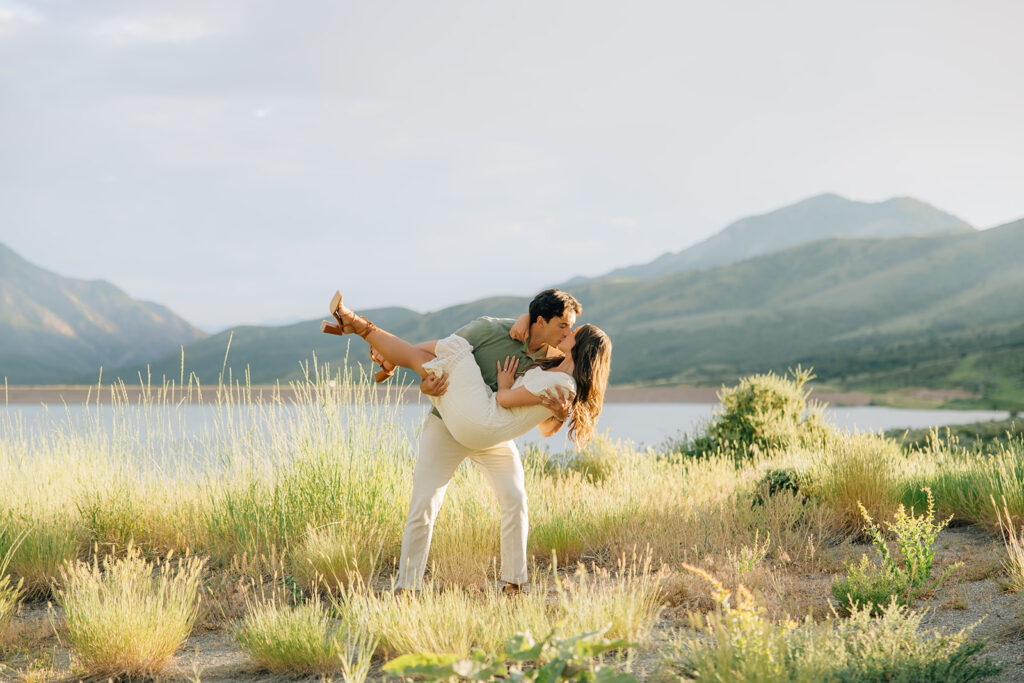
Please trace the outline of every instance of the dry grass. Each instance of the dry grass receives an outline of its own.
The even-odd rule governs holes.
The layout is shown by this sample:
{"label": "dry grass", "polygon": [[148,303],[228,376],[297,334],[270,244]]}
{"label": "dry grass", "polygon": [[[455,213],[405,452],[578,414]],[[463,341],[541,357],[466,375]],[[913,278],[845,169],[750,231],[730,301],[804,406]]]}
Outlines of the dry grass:
{"label": "dry grass", "polygon": [[863,526],[860,508],[861,504],[873,518],[890,518],[897,507],[899,474],[902,469],[896,464],[905,459],[895,442],[877,435],[865,434],[837,434],[832,437],[828,446],[820,453],[813,471],[813,493],[832,513],[840,530],[849,533],[859,533]]}
{"label": "dry grass", "polygon": [[144,559],[136,548],[129,547],[124,557],[107,556],[101,561],[71,563],[63,570],[63,587],[57,590],[55,598],[64,610],[70,646],[83,673],[94,676],[141,675],[148,676],[159,674],[190,633],[197,614],[198,588],[205,561],[192,557],[173,562],[171,556],[153,563]]}
{"label": "dry grass", "polygon": [[334,593],[355,583],[372,584],[380,568],[384,540],[382,531],[374,525],[363,530],[348,528],[343,530],[337,525],[329,525],[324,527],[308,529],[304,539],[289,555],[293,577],[308,591],[325,590]]}
{"label": "dry grass", "polygon": [[[1014,591],[1024,598],[1024,528],[1019,528],[1013,523],[1013,519],[1004,501],[1002,509],[996,508],[1000,522],[1000,529],[1006,550],[1006,556],[1003,566],[1006,576],[1006,584],[1007,588]],[[996,507],[994,498],[991,503]]]}

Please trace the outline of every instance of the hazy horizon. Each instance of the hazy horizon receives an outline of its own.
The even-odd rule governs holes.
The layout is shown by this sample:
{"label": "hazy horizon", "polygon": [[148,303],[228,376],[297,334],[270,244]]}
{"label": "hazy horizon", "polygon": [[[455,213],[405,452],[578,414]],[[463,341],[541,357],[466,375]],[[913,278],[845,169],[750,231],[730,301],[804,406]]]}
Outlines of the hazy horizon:
{"label": "hazy horizon", "polygon": [[0,0],[0,198],[5,210],[0,240],[33,263],[66,276],[111,281],[135,298],[162,303],[205,330],[316,317],[336,287],[361,309],[395,305],[425,312],[483,296],[529,293],[580,274],[592,276],[697,244],[733,221],[828,192],[867,202],[910,195],[983,229],[1024,217],[1024,130],[1021,126],[1024,4],[1007,1],[941,6],[921,1],[833,6],[810,2],[716,4],[567,2],[500,5],[459,2],[385,5],[322,1],[292,7],[272,2],[12,2]]}

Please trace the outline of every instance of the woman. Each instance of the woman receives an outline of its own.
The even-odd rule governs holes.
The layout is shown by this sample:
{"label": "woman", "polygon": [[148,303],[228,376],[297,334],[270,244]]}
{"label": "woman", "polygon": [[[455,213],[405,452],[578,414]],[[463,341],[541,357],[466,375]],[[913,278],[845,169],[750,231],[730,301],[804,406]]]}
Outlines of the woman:
{"label": "woman", "polygon": [[387,361],[412,370],[424,378],[429,374],[440,376],[446,372],[450,380],[445,395],[430,398],[453,437],[469,449],[486,448],[522,435],[552,415],[542,403],[543,394],[558,387],[568,390],[573,396],[568,432],[577,448],[582,448],[593,438],[595,423],[601,411],[609,373],[612,344],[604,332],[592,325],[584,325],[567,335],[558,348],[565,356],[537,361],[519,378],[515,379],[518,363],[516,359],[508,359],[498,367],[498,392],[494,392],[485,384],[469,343],[461,337],[453,335],[430,344],[414,346],[377,326],[344,306],[340,292],[331,300],[330,309],[345,333],[358,333]]}

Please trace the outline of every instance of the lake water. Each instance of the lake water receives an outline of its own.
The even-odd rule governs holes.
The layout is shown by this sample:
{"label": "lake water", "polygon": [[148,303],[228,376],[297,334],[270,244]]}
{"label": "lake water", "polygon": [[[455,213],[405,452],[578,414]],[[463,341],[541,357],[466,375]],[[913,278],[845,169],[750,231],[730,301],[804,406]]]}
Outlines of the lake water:
{"label": "lake water", "polygon": [[[611,403],[606,405],[597,427],[613,439],[629,440],[641,445],[656,446],[668,439],[694,432],[711,419],[717,404],[705,403]],[[868,406],[827,408],[825,414],[827,421],[845,430],[880,431],[896,428],[915,428],[1006,419],[1009,414],[999,411],[932,410],[915,410]],[[132,408],[116,410],[109,406],[53,405],[0,405],[0,430],[16,429],[32,434],[55,430],[76,430],[88,424],[90,428],[111,428],[116,419],[122,424],[133,419]],[[202,433],[215,421],[218,407],[209,405],[187,404],[169,408],[147,408],[146,419],[152,421],[156,410],[157,421],[185,440]],[[400,407],[400,418],[409,434],[415,437],[428,411],[427,404],[408,404]],[[522,444],[537,443],[557,452],[568,449],[565,433],[546,440],[534,430],[517,440]],[[294,407],[286,405],[273,408],[280,411],[293,411]],[[248,422],[258,425],[259,417]],[[242,406],[233,410],[246,411]]]}

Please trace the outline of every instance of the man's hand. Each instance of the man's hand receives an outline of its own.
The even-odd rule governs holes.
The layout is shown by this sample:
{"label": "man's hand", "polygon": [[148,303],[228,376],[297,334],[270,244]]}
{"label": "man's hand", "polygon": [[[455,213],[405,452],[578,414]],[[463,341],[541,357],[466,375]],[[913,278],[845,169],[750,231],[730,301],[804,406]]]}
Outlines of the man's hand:
{"label": "man's hand", "polygon": [[433,374],[429,374],[421,380],[420,387],[420,391],[427,396],[439,397],[445,394],[448,388],[448,383],[449,379],[447,373],[437,376]]}
{"label": "man's hand", "polygon": [[563,422],[568,418],[572,405],[574,395],[562,387],[557,387],[544,393],[541,397],[541,404],[552,412],[552,414],[559,422]]}

